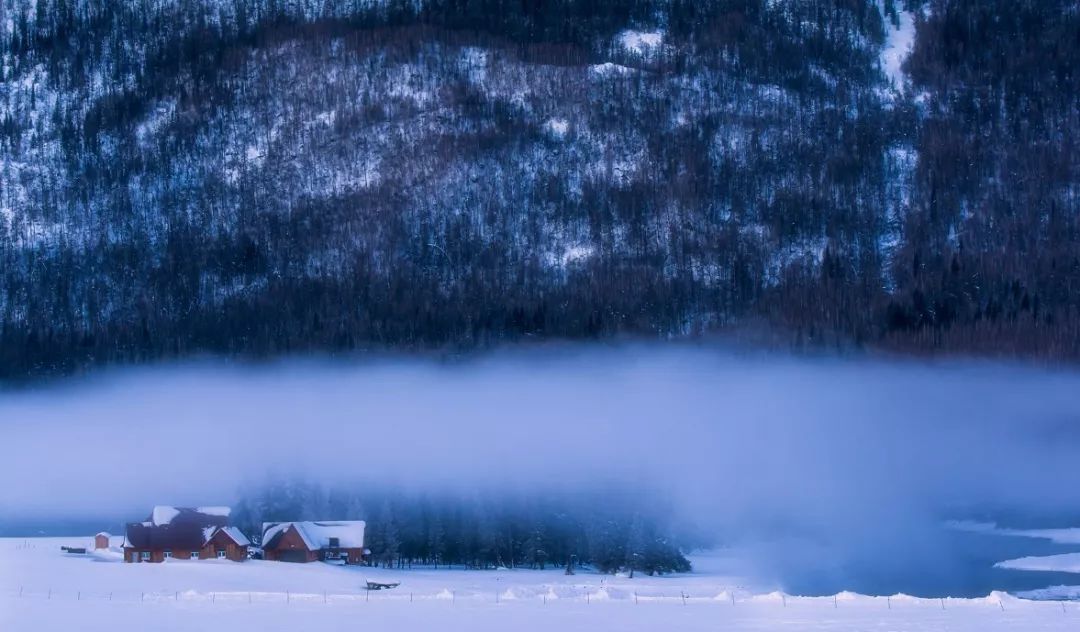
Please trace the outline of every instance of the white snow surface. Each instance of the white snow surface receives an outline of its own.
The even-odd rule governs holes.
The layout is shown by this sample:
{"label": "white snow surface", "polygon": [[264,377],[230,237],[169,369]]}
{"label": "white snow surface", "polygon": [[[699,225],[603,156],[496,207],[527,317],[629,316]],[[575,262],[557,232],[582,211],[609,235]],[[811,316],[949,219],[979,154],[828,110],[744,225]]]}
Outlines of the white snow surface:
{"label": "white snow surface", "polygon": [[899,26],[895,28],[890,18],[884,15],[884,10],[882,7],[882,13],[886,23],[886,42],[881,54],[881,66],[893,87],[899,91],[904,85],[904,76],[902,65],[912,51],[915,37],[915,25],[913,12],[898,10]]}
{"label": "white snow surface", "polygon": [[664,34],[662,31],[645,32],[627,29],[623,31],[617,36],[617,40],[620,46],[628,52],[641,55],[647,54],[659,48],[663,42]]}
{"label": "white snow surface", "polygon": [[235,542],[241,546],[249,546],[252,542],[236,527],[231,526],[221,529]]}
{"label": "white snow surface", "polygon": [[594,64],[589,66],[589,72],[598,77],[617,76],[624,76],[632,74],[636,72],[633,68],[611,62],[607,62],[599,64]]}
{"label": "white snow surface", "polygon": [[170,506],[155,506],[153,509],[151,519],[152,525],[159,526],[170,524],[173,519],[180,513],[176,507]]}
{"label": "white snow surface", "polygon": [[1051,571],[1073,573],[1080,573],[1080,553],[1067,553],[1045,556],[1029,556],[996,563],[995,567],[1014,570],[1031,571]]}
{"label": "white snow surface", "polygon": [[[833,632],[863,630],[983,632],[1076,630],[1080,624],[1080,602],[1027,601],[999,592],[977,599],[922,599],[908,596],[870,597],[846,592],[826,597],[801,597],[759,587],[746,587],[738,577],[725,574],[726,560],[716,555],[693,558],[698,572],[661,577],[600,575],[583,570],[569,577],[560,569],[478,571],[435,569],[389,570],[318,563],[294,564],[262,561],[172,560],[159,564],[127,564],[112,552],[83,556],[61,554],[60,545],[80,545],[86,538],[0,538],[0,631],[68,630],[121,632],[143,630],[190,632],[212,629],[320,632],[372,628],[537,632],[554,630],[686,631],[743,630],[768,631],[777,630]],[[402,583],[397,589],[367,593],[363,588],[367,580]]]}
{"label": "white snow surface", "polygon": [[548,132],[556,139],[561,139],[565,137],[569,129],[569,123],[566,119],[560,118],[552,118],[547,121],[545,125]]}
{"label": "white snow surface", "polygon": [[1060,544],[1080,544],[1080,528],[1032,529],[1016,529],[999,527],[996,523],[992,523],[960,521],[949,522],[950,527],[958,530],[1006,536],[1013,536],[1044,539]]}

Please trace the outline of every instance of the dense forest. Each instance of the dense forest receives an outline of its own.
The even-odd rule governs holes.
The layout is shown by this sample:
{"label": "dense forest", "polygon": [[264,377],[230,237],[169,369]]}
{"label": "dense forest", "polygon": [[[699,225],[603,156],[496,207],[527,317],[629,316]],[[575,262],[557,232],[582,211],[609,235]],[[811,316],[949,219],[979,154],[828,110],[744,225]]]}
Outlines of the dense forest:
{"label": "dense forest", "polygon": [[[885,349],[922,353],[969,353],[1064,359],[1080,358],[1080,37],[1078,0],[294,0],[0,0],[0,378],[21,378],[205,353],[246,356],[381,349],[466,349],[523,340],[744,335],[795,348]],[[882,60],[907,28],[915,37],[899,73]]]}
{"label": "dense forest", "polygon": [[415,564],[479,569],[569,567],[586,565],[600,572],[642,572],[650,575],[690,570],[690,565],[679,549],[694,544],[688,536],[679,537],[668,508],[656,503],[659,496],[628,488],[557,494],[492,492],[450,493],[423,493],[358,485],[328,488],[312,483],[278,479],[257,490],[249,490],[235,509],[233,523],[252,535],[261,533],[261,523],[292,520],[361,519],[366,521],[365,545],[371,550],[370,563],[388,567],[407,568]]}

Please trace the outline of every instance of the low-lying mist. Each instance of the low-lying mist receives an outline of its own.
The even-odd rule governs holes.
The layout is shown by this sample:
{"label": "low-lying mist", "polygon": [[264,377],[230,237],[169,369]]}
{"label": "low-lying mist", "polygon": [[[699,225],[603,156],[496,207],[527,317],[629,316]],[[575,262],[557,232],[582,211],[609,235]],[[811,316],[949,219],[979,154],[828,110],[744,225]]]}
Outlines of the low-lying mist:
{"label": "low-lying mist", "polygon": [[376,484],[435,493],[474,489],[565,493],[614,485],[639,489],[694,532],[739,551],[750,575],[791,586],[810,576],[840,585],[853,573],[948,572],[950,539],[941,535],[943,520],[995,514],[1033,520],[1062,520],[1080,515],[1080,373],[983,364],[936,365],[738,355],[706,348],[633,346],[508,352],[463,361],[385,360],[356,364],[297,362],[258,367],[205,365],[125,371],[0,396],[1,477],[0,521],[71,520],[93,515],[141,520],[154,504],[226,505],[267,477],[298,476],[336,486]]}

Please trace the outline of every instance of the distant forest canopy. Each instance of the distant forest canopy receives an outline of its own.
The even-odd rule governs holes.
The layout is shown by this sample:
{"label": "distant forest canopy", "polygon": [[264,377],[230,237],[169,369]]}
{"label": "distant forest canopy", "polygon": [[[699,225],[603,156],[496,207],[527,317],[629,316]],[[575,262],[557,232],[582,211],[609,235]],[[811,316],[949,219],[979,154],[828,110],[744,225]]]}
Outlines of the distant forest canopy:
{"label": "distant forest canopy", "polygon": [[[590,339],[621,335],[665,338],[752,331],[783,347],[882,348],[921,353],[969,353],[1062,359],[1080,359],[1080,39],[1080,0],[639,0],[196,0],[190,1],[0,0],[0,378],[22,378],[203,353],[252,356],[373,349],[462,349],[528,339]],[[900,84],[891,81],[880,59],[909,17],[917,35]]]}
{"label": "distant forest canopy", "polygon": [[587,565],[600,572],[642,572],[650,575],[691,570],[680,548],[693,544],[686,535],[681,538],[662,496],[627,488],[568,493],[520,492],[420,493],[397,489],[375,489],[366,485],[327,488],[313,483],[278,480],[248,494],[234,507],[233,524],[258,538],[263,522],[307,520],[366,520],[365,547],[371,550],[371,564],[402,568],[418,565],[455,566],[482,569],[506,567],[546,568]]}

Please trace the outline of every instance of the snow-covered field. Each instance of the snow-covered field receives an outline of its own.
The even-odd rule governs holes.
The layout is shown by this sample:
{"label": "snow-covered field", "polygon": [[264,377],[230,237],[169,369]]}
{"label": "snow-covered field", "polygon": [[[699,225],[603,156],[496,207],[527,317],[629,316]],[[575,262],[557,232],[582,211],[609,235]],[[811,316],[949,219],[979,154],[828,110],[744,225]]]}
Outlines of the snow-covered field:
{"label": "snow-covered field", "polygon": [[[90,538],[0,539],[0,630],[7,632],[63,630],[101,631],[148,630],[196,631],[210,629],[316,631],[375,628],[462,630],[648,630],[935,630],[968,631],[1080,629],[1080,602],[1027,601],[998,592],[981,599],[921,599],[904,596],[870,597],[844,593],[831,597],[800,597],[758,591],[723,573],[724,559],[715,556],[697,559],[699,572],[663,577],[613,577],[584,572],[568,577],[559,569],[478,571],[434,569],[396,571],[315,564],[301,565],[270,562],[174,561],[163,564],[123,564],[117,554],[65,555],[60,545],[87,546]],[[401,581],[397,589],[367,593],[362,587],[366,579]]]}

